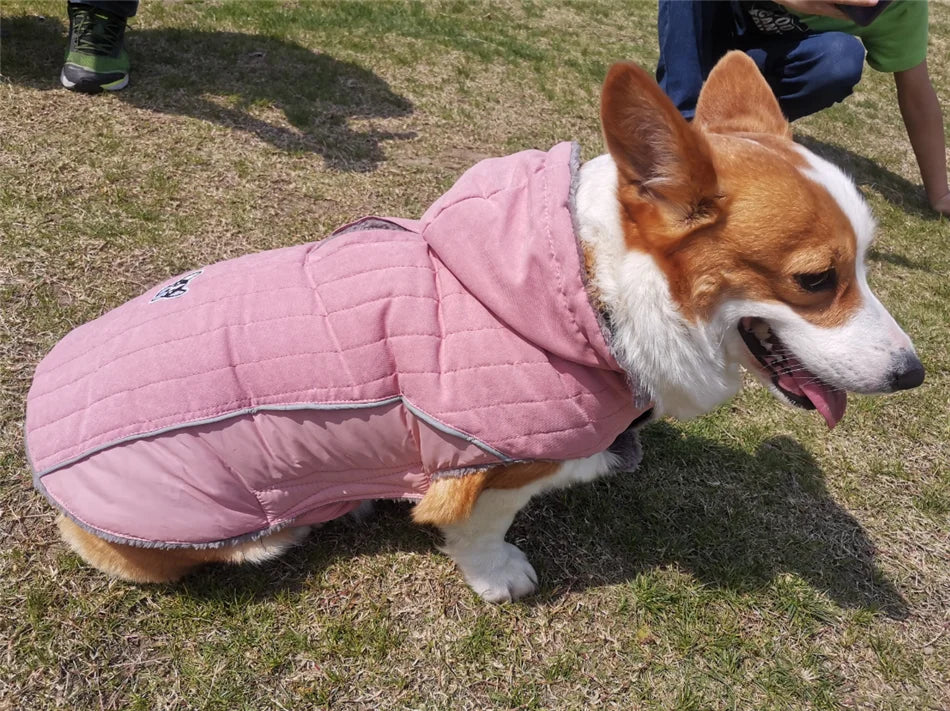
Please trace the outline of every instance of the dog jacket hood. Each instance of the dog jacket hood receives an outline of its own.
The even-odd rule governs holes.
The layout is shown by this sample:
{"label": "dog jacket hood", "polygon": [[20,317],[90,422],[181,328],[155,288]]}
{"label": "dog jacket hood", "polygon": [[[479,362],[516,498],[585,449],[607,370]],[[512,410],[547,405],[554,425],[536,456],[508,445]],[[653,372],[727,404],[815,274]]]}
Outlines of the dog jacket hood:
{"label": "dog jacket hood", "polygon": [[476,164],[418,220],[367,218],[342,228],[327,240],[239,257],[187,273],[70,332],[38,366],[27,401],[26,442],[37,488],[78,523],[111,540],[157,546],[205,546],[257,536],[293,522],[302,525],[336,518],[368,498],[421,498],[433,477],[459,475],[469,468],[515,461],[575,459],[603,451],[645,409],[612,355],[585,288],[583,264],[572,220],[572,188],[578,166],[576,145],[563,143],[548,152],[528,151]]}

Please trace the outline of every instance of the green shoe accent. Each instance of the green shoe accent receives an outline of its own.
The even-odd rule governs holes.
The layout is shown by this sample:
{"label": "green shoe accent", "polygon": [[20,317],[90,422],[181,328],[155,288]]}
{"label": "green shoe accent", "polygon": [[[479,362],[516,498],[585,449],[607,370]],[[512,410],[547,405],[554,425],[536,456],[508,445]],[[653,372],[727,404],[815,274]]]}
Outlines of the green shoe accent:
{"label": "green shoe accent", "polygon": [[95,93],[104,90],[114,91],[124,88],[128,83],[130,64],[128,55],[124,47],[125,17],[109,14],[91,6],[69,3],[68,8],[70,23],[68,47],[60,78],[64,87],[76,91]]}

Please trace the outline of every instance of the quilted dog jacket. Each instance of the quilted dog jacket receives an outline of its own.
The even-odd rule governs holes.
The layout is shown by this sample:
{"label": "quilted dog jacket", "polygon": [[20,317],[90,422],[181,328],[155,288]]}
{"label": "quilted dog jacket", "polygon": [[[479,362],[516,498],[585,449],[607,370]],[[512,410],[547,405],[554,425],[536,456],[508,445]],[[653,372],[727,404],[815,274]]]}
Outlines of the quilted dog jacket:
{"label": "quilted dog jacket", "polygon": [[106,538],[146,546],[208,546],[258,536],[293,522],[302,525],[336,518],[368,498],[421,498],[433,476],[461,475],[468,468],[522,460],[568,460],[602,452],[645,408],[610,352],[599,318],[589,301],[571,211],[572,184],[577,172],[577,146],[564,142],[548,152],[529,151],[476,164],[418,220],[366,218],[335,232],[333,238],[220,262],[178,277],[70,332],[38,366],[27,401],[26,442],[37,488],[76,522]]}

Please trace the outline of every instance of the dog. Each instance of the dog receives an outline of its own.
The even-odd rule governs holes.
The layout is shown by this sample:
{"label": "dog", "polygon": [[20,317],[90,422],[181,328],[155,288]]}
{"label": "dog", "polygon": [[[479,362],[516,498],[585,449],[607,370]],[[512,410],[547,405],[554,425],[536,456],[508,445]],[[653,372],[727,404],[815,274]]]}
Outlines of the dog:
{"label": "dog", "polygon": [[844,416],[847,392],[884,393],[919,386],[925,374],[911,341],[868,288],[862,262],[876,226],[856,187],[841,171],[794,142],[777,101],[752,61],[739,51],[725,55],[708,78],[689,124],[646,72],[629,62],[613,65],[602,88],[601,117],[608,153],[581,165],[573,144],[482,162],[471,169],[418,220],[366,217],[315,243],[252,255],[190,272],[70,333],[38,367],[27,403],[26,442],[36,485],[62,512],[57,522],[65,540],[86,561],[111,575],[138,582],[172,581],[207,562],[260,562],[278,555],[305,537],[309,525],[341,516],[369,499],[414,498],[413,520],[440,528],[447,552],[475,592],[490,602],[512,601],[536,590],[536,573],[522,551],[504,539],[515,514],[536,494],[638,466],[638,427],[656,417],[689,418],[709,412],[739,392],[744,367],[788,405],[817,410],[831,428]]}

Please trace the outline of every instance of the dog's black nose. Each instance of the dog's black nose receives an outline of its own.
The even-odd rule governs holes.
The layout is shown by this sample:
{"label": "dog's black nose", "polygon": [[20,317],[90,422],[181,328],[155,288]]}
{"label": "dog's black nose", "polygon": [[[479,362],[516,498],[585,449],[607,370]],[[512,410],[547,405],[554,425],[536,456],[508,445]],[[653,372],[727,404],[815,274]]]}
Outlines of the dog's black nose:
{"label": "dog's black nose", "polygon": [[903,351],[897,356],[894,370],[892,371],[891,380],[892,390],[904,390],[913,388],[921,385],[924,380],[925,372],[922,364],[916,355],[909,351]]}

